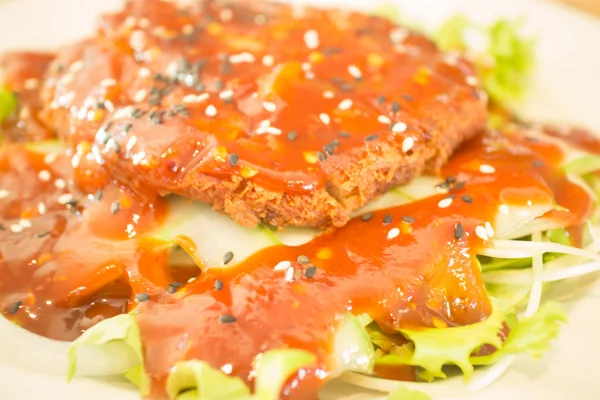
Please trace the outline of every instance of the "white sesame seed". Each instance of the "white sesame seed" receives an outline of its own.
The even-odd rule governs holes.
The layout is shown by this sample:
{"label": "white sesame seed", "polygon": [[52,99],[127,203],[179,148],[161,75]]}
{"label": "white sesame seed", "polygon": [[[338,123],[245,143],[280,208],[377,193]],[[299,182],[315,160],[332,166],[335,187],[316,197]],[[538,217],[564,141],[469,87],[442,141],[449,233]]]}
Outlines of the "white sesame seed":
{"label": "white sesame seed", "polygon": [[403,28],[396,28],[390,32],[390,38],[393,43],[396,44],[402,43],[409,35],[409,31],[407,29]]}
{"label": "white sesame seed", "polygon": [[44,163],[47,164],[51,164],[56,161],[57,157],[57,154],[55,153],[50,153],[44,156]]}
{"label": "white sesame seed", "polygon": [[486,233],[489,238],[493,238],[495,233],[493,228],[491,224],[488,222],[486,222],[485,225]]}
{"label": "white sesame seed", "polygon": [[101,86],[105,88],[117,85],[117,81],[115,79],[111,78],[109,78],[102,80],[100,83]]}
{"label": "white sesame seed", "polygon": [[322,113],[319,115],[319,119],[326,125],[329,125],[331,121],[331,119],[328,114],[324,113]]}
{"label": "white sesame seed", "polygon": [[24,228],[31,228],[32,226],[32,224],[30,220],[26,219],[21,219],[19,222],[20,225]]}
{"label": "white sesame seed", "polygon": [[220,11],[219,16],[222,22],[230,22],[233,17],[233,11],[229,8],[225,8]]}
{"label": "white sesame seed", "polygon": [[4,189],[0,189],[0,199],[4,199],[8,197],[9,193],[8,191]]}
{"label": "white sesame seed", "polygon": [[485,227],[478,225],[475,229],[475,233],[480,239],[485,240],[489,240]]}
{"label": "white sesame seed", "polygon": [[495,168],[492,166],[486,164],[482,164],[481,166],[480,164],[479,171],[482,173],[487,174],[491,174],[495,173]]}
{"label": "white sesame seed", "polygon": [[310,63],[309,62],[305,62],[301,64],[301,66],[302,70],[306,72],[310,71],[312,67]]}
{"label": "white sesame seed", "polygon": [[114,110],[114,106],[113,102],[109,100],[105,100],[104,103],[105,107],[108,111],[112,113]]}
{"label": "white sesame seed", "polygon": [[66,182],[64,180],[59,178],[60,179],[56,179],[54,183],[56,188],[61,189],[67,188],[66,187]]}
{"label": "white sesame seed", "polygon": [[242,52],[242,53],[231,55],[229,59],[232,64],[236,64],[245,62],[248,63],[253,63],[257,60],[256,59],[254,55],[248,52]]}
{"label": "white sesame seed", "polygon": [[190,24],[187,24],[183,26],[182,31],[183,34],[188,36],[193,34],[195,29],[194,30],[194,26]]}
{"label": "white sesame seed", "polygon": [[288,282],[292,282],[294,278],[294,275],[295,271],[294,267],[291,266],[287,268],[285,274],[285,280]]}
{"label": "white sesame seed", "polygon": [[150,69],[146,67],[142,67],[138,72],[138,75],[143,78],[145,78],[150,77],[151,73]]}
{"label": "white sesame seed", "polygon": [[23,231],[25,229],[19,224],[11,224],[10,227],[11,232],[15,233],[19,233]]}
{"label": "white sesame seed", "polygon": [[80,164],[81,157],[80,153],[76,153],[72,156],[71,161],[71,165],[73,169],[77,169]]}
{"label": "white sesame seed", "polygon": [[63,194],[58,197],[58,203],[64,205],[72,201],[73,199],[73,195],[69,193],[65,193],[67,194]]}
{"label": "white sesame seed", "polygon": [[64,85],[68,85],[73,82],[74,78],[74,74],[70,72],[67,72],[60,80],[60,84]]}
{"label": "white sesame seed", "polygon": [[232,89],[226,89],[219,93],[219,98],[223,100],[228,100],[232,98],[234,93]]}
{"label": "white sesame seed", "polygon": [[335,95],[333,91],[329,90],[327,90],[323,92],[323,97],[329,99],[334,98]]}
{"label": "white sesame seed", "polygon": [[265,129],[271,125],[271,122],[268,120],[261,120],[260,124],[259,122],[259,126],[261,129]]}
{"label": "white sesame seed", "polygon": [[145,89],[140,89],[140,90],[136,92],[133,99],[134,99],[134,101],[138,103],[143,102],[146,97],[147,93],[147,90]]}
{"label": "white sesame seed", "polygon": [[277,108],[276,104],[271,102],[263,102],[263,108],[269,112],[275,112]]}
{"label": "white sesame seed", "polygon": [[35,78],[28,78],[24,83],[24,85],[25,89],[29,90],[33,90],[38,88],[39,84],[39,80]]}
{"label": "white sesame seed", "polygon": [[499,207],[499,209],[500,213],[504,215],[508,215],[509,213],[509,207],[505,204],[501,204]]}
{"label": "white sesame seed", "polygon": [[479,81],[478,81],[477,77],[473,76],[468,76],[466,79],[466,83],[470,86],[475,86],[477,85]]}
{"label": "white sesame seed", "polygon": [[38,174],[38,178],[43,181],[49,181],[51,177],[51,175],[49,171],[45,170],[41,170]]}
{"label": "white sesame seed", "polygon": [[266,66],[272,66],[274,63],[274,57],[271,55],[264,55],[262,59],[262,63]]}
{"label": "white sesame seed", "polygon": [[356,79],[361,79],[362,77],[362,73],[360,69],[356,66],[355,65],[351,65],[348,67],[348,71],[352,77],[353,76]]}
{"label": "white sesame seed", "polygon": [[275,271],[281,271],[285,270],[291,266],[291,262],[289,261],[282,261],[278,263],[274,268]]}
{"label": "white sesame seed", "polygon": [[206,108],[205,113],[207,116],[212,117],[216,116],[217,114],[217,110],[215,106],[211,104],[209,104]]}
{"label": "white sesame seed", "polygon": [[304,36],[304,40],[307,48],[311,49],[315,49],[319,47],[319,42],[320,44],[318,33],[314,30],[309,30],[305,32]]}
{"label": "white sesame seed", "polygon": [[404,133],[407,129],[408,128],[406,123],[402,122],[398,122],[393,125],[392,130],[393,133]]}
{"label": "white sesame seed", "polygon": [[139,21],[139,26],[145,29],[146,29],[151,25],[151,21],[147,18],[141,18]]}
{"label": "white sesame seed", "polygon": [[209,98],[211,96],[207,93],[205,93],[198,95],[190,94],[186,95],[182,98],[182,102],[185,103],[199,103]]}
{"label": "white sesame seed", "polygon": [[339,103],[338,108],[341,110],[347,110],[352,107],[353,103],[354,102],[350,99],[344,99]]}
{"label": "white sesame seed", "polygon": [[266,133],[273,135],[279,135],[283,132],[281,130],[275,127],[267,127],[265,130]]}
{"label": "white sesame seed", "polygon": [[130,16],[125,19],[124,24],[126,28],[130,28],[130,29],[136,26],[137,24],[137,19],[134,17]]}
{"label": "white sesame seed", "polygon": [[137,136],[131,136],[128,140],[126,146],[126,150],[127,152],[131,152],[131,151],[137,142]]}
{"label": "white sesame seed", "polygon": [[387,239],[390,240],[395,238],[399,236],[400,232],[399,228],[394,228],[389,231],[388,231],[387,235]]}
{"label": "white sesame seed", "polygon": [[377,119],[378,121],[379,122],[383,124],[391,124],[391,122],[390,118],[384,115],[379,115]]}
{"label": "white sesame seed", "polygon": [[39,202],[37,206],[38,213],[41,215],[43,215],[45,214],[47,209],[45,204],[43,202]]}
{"label": "white sesame seed", "polygon": [[411,137],[405,137],[402,143],[402,151],[405,153],[411,150],[414,146],[415,142],[413,138]]}
{"label": "white sesame seed", "polygon": [[133,156],[132,159],[132,163],[135,165],[137,165],[141,163],[146,156],[146,152],[142,151]]}
{"label": "white sesame seed", "polygon": [[131,34],[130,38],[129,43],[131,47],[132,48],[139,51],[143,48],[146,43],[146,35],[144,31],[140,30],[134,30]]}
{"label": "white sesame seed", "polygon": [[69,71],[74,72],[78,72],[83,69],[84,64],[83,60],[79,60],[75,62],[69,67]]}
{"label": "white sesame seed", "polygon": [[453,200],[451,197],[448,197],[443,199],[438,202],[438,207],[441,208],[446,208],[450,206],[452,204]]}

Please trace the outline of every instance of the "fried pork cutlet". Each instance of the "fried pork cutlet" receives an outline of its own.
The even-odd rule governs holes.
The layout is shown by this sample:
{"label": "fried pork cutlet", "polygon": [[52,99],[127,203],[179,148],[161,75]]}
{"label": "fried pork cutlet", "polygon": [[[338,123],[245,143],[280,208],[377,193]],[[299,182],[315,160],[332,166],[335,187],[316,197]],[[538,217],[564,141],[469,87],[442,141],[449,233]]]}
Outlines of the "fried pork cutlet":
{"label": "fried pork cutlet", "polygon": [[457,56],[439,52],[432,41],[384,19],[345,11],[308,9],[261,2],[221,5],[214,2],[183,6],[161,1],[131,1],[121,13],[104,16],[94,37],[64,49],[51,66],[42,95],[45,121],[68,143],[76,146],[82,157],[93,157],[116,177],[134,185],[151,185],[164,194],[173,193],[207,202],[241,224],[251,226],[261,222],[276,226],[343,226],[351,213],[393,186],[403,184],[422,173],[438,171],[456,147],[484,127],[486,119],[486,99],[479,89],[472,65]]}

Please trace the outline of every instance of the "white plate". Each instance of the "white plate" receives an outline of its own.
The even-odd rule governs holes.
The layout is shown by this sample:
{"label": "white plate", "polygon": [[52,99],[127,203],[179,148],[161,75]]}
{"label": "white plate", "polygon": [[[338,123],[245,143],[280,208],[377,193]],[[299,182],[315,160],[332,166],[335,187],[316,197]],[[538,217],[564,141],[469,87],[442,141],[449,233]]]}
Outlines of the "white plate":
{"label": "white plate", "polygon": [[[502,15],[514,17],[526,16],[531,31],[538,37],[539,65],[531,98],[518,110],[528,117],[544,121],[576,123],[600,132],[600,21],[588,16],[542,0],[508,0],[500,1],[456,0],[396,0],[406,14],[427,26],[435,26],[453,13],[460,11],[482,22],[493,20]],[[600,321],[597,316],[600,305],[600,283],[585,289],[576,285],[570,290],[581,293],[580,298],[566,302],[571,323],[564,328],[552,351],[536,363],[522,356],[506,375],[493,385],[469,398],[491,400],[521,399],[560,400],[568,398],[576,400],[600,399],[600,386],[597,381],[598,362],[600,354]],[[122,0],[0,0],[0,49],[37,48],[52,48],[66,43],[92,31],[96,15],[102,10],[118,6]],[[0,360],[0,400],[80,400],[137,400],[137,395],[122,381],[79,379],[67,385],[63,377],[46,375],[14,367],[5,360]],[[328,395],[326,399],[345,398],[354,400],[372,398],[374,394],[347,387],[337,387],[334,395]],[[357,8],[368,3],[363,0],[312,0],[313,3],[345,5]]]}

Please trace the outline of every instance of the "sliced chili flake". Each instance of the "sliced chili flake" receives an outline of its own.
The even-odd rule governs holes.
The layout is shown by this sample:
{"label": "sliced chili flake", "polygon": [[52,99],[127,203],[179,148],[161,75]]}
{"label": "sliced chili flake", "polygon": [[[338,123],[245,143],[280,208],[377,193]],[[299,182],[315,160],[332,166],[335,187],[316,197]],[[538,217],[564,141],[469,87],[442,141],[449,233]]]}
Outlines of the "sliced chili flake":
{"label": "sliced chili flake", "polygon": [[461,239],[464,235],[464,231],[463,227],[461,223],[459,223],[455,226],[454,235],[456,239]]}
{"label": "sliced chili flake", "polygon": [[235,323],[237,320],[237,318],[231,315],[225,314],[223,315],[221,315],[220,320],[221,323],[226,324]]}
{"label": "sliced chili flake", "polygon": [[305,276],[308,278],[312,278],[316,274],[317,268],[317,267],[313,265],[313,266],[308,267],[305,272]]}
{"label": "sliced chili flake", "polygon": [[225,265],[232,261],[234,257],[234,253],[230,251],[229,251],[224,255],[223,260],[223,264]]}
{"label": "sliced chili flake", "polygon": [[8,314],[11,315],[15,314],[20,308],[22,304],[22,301],[16,301],[8,306],[6,311],[7,311]]}

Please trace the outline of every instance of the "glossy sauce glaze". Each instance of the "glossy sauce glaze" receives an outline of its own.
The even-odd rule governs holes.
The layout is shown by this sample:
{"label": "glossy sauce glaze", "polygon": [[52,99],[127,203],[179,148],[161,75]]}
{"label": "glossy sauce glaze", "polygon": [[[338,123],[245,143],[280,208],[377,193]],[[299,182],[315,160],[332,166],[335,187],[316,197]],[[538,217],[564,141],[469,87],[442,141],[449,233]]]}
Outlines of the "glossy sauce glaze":
{"label": "glossy sauce glaze", "polygon": [[[592,200],[585,191],[568,180],[561,169],[562,151],[556,146],[527,135],[527,131],[509,129],[503,133],[489,132],[467,143],[445,167],[439,195],[416,202],[356,218],[342,228],[323,235],[300,247],[276,246],[262,250],[235,266],[227,269],[211,268],[186,284],[173,284],[177,280],[169,266],[166,246],[142,235],[160,224],[164,212],[159,199],[151,190],[133,190],[117,186],[93,167],[84,173],[87,163],[79,161],[73,171],[73,156],[43,155],[30,146],[6,145],[0,163],[0,182],[4,188],[0,202],[4,229],[0,233],[0,302],[4,315],[32,331],[55,339],[70,340],[100,320],[136,307],[145,351],[146,369],[154,381],[153,396],[161,396],[169,369],[176,361],[197,358],[249,380],[251,359],[270,348],[293,347],[308,349],[318,355],[319,362],[287,386],[284,393],[301,399],[318,389],[318,382],[336,372],[330,352],[336,323],[344,312],[368,313],[384,331],[393,332],[399,328],[460,326],[480,321],[488,316],[491,307],[474,257],[484,246],[489,246],[500,207],[558,204],[564,208],[553,216],[564,226],[576,226],[591,216]],[[94,190],[88,194],[72,185],[71,177],[88,176],[81,186]],[[137,220],[136,231],[133,235],[125,222]],[[69,194],[77,203],[66,201]]]}
{"label": "glossy sauce glaze", "polygon": [[338,169],[389,142],[399,149],[408,136],[416,149],[432,145],[431,131],[437,129],[431,121],[439,114],[461,114],[463,105],[470,104],[480,117],[471,130],[483,128],[485,101],[480,96],[472,65],[462,59],[441,54],[429,39],[399,27],[384,19],[340,11],[298,10],[287,6],[258,2],[223,6],[214,1],[180,9],[171,2],[153,1],[130,1],[123,12],[104,16],[97,37],[80,43],[61,53],[50,69],[44,92],[45,118],[69,143],[89,142],[112,169],[121,171],[129,181],[138,179],[154,187],[183,194],[179,185],[190,171],[220,179],[243,177],[273,190],[302,194],[323,187]]}

